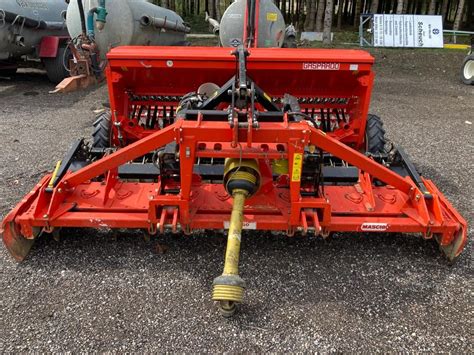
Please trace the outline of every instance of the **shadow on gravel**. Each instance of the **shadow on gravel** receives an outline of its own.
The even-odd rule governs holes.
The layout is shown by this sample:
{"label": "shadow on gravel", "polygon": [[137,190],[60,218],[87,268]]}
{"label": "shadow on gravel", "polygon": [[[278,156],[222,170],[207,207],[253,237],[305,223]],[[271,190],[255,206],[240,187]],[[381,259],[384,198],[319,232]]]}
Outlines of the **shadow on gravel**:
{"label": "shadow on gravel", "polygon": [[[399,316],[400,309],[413,302],[430,303],[436,288],[454,273],[461,274],[468,272],[464,268],[448,266],[438,250],[436,243],[411,236],[375,234],[362,236],[355,234],[336,234],[327,240],[313,237],[298,237],[290,238],[263,233],[259,235],[246,233],[243,237],[241,275],[247,282],[246,300],[234,321],[244,321],[254,326],[265,327],[266,314],[278,317],[276,309],[298,304],[308,308],[309,312],[318,312],[318,305],[336,302],[344,305],[346,311],[371,316],[375,304],[378,317],[394,319]],[[158,240],[169,248],[166,254],[154,254],[156,239],[146,243],[139,231],[122,231],[115,233],[100,231],[71,229],[62,231],[63,236],[58,243],[47,234],[38,239],[30,255],[20,268],[44,268],[47,264],[48,272],[55,273],[65,269],[92,275],[99,272],[105,274],[126,271],[145,270],[146,278],[169,276],[176,280],[183,278],[189,281],[189,292],[210,292],[212,280],[221,273],[226,238],[220,234],[210,234],[190,237],[166,235]],[[193,289],[193,284],[199,285],[200,290]]]}
{"label": "shadow on gravel", "polygon": [[[0,77],[0,97],[6,97],[14,95],[18,95],[18,93],[24,91],[23,94],[25,96],[36,96],[40,91],[44,90],[47,92],[54,89],[54,85],[48,79],[45,72],[34,71],[36,72],[23,72],[17,73],[15,77],[10,78],[6,78]],[[34,90],[30,89],[34,87]]]}
{"label": "shadow on gravel", "polygon": [[[50,95],[49,92],[55,89],[55,84],[51,83],[44,71],[39,70],[27,71],[19,71],[14,77],[8,78],[0,77],[0,99],[12,96],[19,97],[23,97],[25,101],[38,99],[37,96]],[[64,97],[73,99],[73,102],[76,102],[87,95],[90,92],[97,89],[97,85],[90,88],[84,89],[66,94],[54,94],[59,99],[57,100],[64,108]],[[55,100],[51,100],[50,104],[54,104]]]}

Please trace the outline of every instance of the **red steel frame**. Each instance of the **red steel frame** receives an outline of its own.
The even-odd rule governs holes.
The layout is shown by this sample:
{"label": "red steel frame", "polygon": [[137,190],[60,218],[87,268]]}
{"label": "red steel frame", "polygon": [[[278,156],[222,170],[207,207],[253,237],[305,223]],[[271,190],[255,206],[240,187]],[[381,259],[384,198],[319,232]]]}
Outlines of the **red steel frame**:
{"label": "red steel frame", "polygon": [[[130,228],[147,229],[151,234],[168,229],[190,233],[194,230],[209,229],[222,230],[229,219],[232,202],[223,185],[204,181],[192,171],[197,158],[252,158],[258,160],[261,174],[261,186],[257,193],[245,202],[244,220],[250,228],[261,230],[279,230],[291,235],[297,232],[323,234],[336,231],[421,233],[427,239],[436,236],[442,246],[455,244],[454,257],[461,252],[467,240],[467,225],[463,219],[430,180],[423,179],[428,191],[423,191],[408,177],[402,177],[358,151],[365,145],[364,131],[373,79],[371,68],[374,59],[363,51],[319,50],[250,49],[247,67],[249,76],[272,97],[280,97],[287,91],[296,96],[348,97],[347,114],[353,115],[350,125],[329,134],[313,127],[307,121],[289,122],[286,114],[282,122],[261,122],[258,128],[230,127],[228,122],[204,121],[201,114],[196,121],[177,120],[174,124],[160,130],[147,130],[129,120],[130,107],[129,94],[179,96],[194,90],[203,82],[213,81],[221,85],[235,73],[235,59],[226,48],[122,48],[111,50],[107,72],[113,121],[119,123],[126,146],[75,172],[68,172],[50,193],[46,188],[52,176],[47,174],[39,183],[3,221],[5,244],[19,261],[25,256],[14,247],[20,238],[34,239],[42,228],[49,231],[57,227]],[[323,197],[301,197],[301,186],[295,161],[308,145],[313,145],[360,169],[359,182],[352,186],[325,186]],[[180,181],[136,182],[121,181],[118,177],[118,167],[174,141],[180,145]],[[289,173],[274,182],[270,162],[274,159],[288,159]],[[180,194],[174,195],[161,193],[165,184],[179,184]],[[387,184],[382,187],[372,183],[375,178]],[[118,145],[118,133],[115,128],[112,141]],[[103,182],[92,181],[97,176],[106,176]],[[428,192],[433,199],[423,197]]]}

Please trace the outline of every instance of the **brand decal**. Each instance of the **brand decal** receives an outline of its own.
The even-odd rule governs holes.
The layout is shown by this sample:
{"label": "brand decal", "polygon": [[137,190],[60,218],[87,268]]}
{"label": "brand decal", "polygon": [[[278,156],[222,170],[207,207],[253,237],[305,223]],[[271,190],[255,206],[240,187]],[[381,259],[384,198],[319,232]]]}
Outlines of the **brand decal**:
{"label": "brand decal", "polygon": [[314,62],[310,62],[308,63],[303,63],[303,70],[340,70],[340,63],[334,63]]}
{"label": "brand decal", "polygon": [[236,38],[234,38],[230,40],[230,45],[233,47],[237,47],[242,44],[241,40]]}
{"label": "brand decal", "polygon": [[[256,222],[252,222],[244,221],[243,224],[243,229],[248,230],[256,230],[257,228],[257,224]],[[224,229],[229,229],[230,223],[229,221],[225,221],[224,224]]]}
{"label": "brand decal", "polygon": [[361,231],[374,231],[372,232],[381,231],[386,231],[388,228],[388,224],[386,223],[363,223],[361,226]]}

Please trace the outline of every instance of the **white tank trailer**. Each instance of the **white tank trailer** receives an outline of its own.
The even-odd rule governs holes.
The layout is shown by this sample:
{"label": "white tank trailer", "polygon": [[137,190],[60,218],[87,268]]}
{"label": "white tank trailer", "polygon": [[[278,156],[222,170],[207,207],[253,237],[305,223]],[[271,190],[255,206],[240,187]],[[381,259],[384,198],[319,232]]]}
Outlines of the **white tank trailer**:
{"label": "white tank trailer", "polygon": [[[186,41],[186,35],[190,30],[179,15],[172,11],[143,0],[106,0],[101,4],[105,6],[107,14],[105,23],[93,19],[95,9],[101,5],[99,0],[83,0],[84,12],[88,23],[87,28],[88,34],[93,36],[98,46],[102,59],[112,47],[127,45],[147,45],[154,46],[159,45],[163,46],[184,45]],[[67,12],[66,20],[69,33],[72,39],[79,36],[82,32],[79,10],[77,0],[71,0]]]}
{"label": "white tank trailer", "polygon": [[24,58],[35,59],[41,58],[50,77],[67,75],[62,63],[62,59],[68,38],[68,34],[65,23],[67,4],[64,0],[0,0],[0,76],[13,76],[16,72],[19,63],[24,62]]}
{"label": "white tank trailer", "polygon": [[[258,26],[258,32],[257,47],[295,47],[296,32],[293,25],[286,27],[284,19],[281,12],[272,0],[252,0],[254,4],[259,1]],[[219,35],[220,44],[225,47],[235,47],[244,42],[243,41],[244,23],[245,11],[248,0],[236,0],[227,8],[222,16],[220,24],[217,20],[210,18],[206,13],[206,19],[211,26],[214,34]]]}

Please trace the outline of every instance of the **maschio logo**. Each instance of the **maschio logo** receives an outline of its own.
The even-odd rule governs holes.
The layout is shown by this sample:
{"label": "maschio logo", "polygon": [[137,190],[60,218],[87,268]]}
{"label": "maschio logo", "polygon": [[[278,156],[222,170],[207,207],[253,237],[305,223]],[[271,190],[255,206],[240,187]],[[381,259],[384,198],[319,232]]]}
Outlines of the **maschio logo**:
{"label": "maschio logo", "polygon": [[386,223],[363,223],[361,226],[361,231],[377,232],[378,231],[386,231],[388,228],[388,224]]}
{"label": "maschio logo", "polygon": [[434,35],[438,35],[440,32],[440,30],[436,28],[432,30],[432,32]]}

